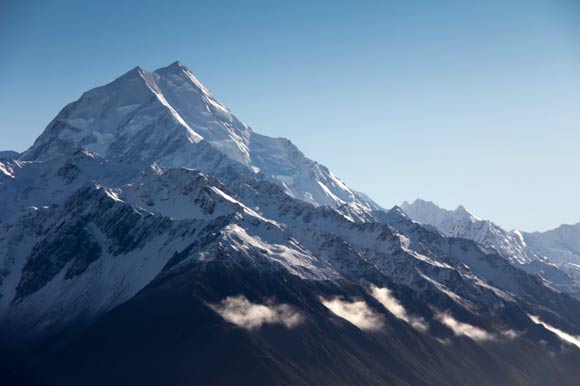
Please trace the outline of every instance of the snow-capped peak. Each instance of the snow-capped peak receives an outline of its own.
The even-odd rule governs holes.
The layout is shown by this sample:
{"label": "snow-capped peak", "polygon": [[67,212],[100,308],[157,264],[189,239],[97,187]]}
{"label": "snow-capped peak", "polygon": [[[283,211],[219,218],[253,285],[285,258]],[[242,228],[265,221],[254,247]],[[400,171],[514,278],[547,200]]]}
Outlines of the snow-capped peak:
{"label": "snow-capped peak", "polygon": [[464,216],[469,219],[469,220],[474,222],[476,221],[480,221],[482,220],[473,214],[462,205],[460,205],[456,208],[455,212],[457,215]]}
{"label": "snow-capped peak", "polygon": [[492,248],[514,263],[522,264],[537,260],[543,260],[544,258],[528,248],[520,232],[509,232],[488,220],[483,220],[474,215],[462,205],[458,206],[456,210],[447,210],[439,207],[432,202],[418,199],[411,203],[405,202],[400,206],[413,220],[434,226],[447,236],[471,239],[480,243],[487,247]]}
{"label": "snow-capped peak", "polygon": [[194,75],[189,69],[189,68],[179,61],[175,61],[169,65],[156,70],[154,73],[159,74],[164,74],[185,75],[192,83],[198,87],[201,92],[209,96],[211,96],[210,92]]}
{"label": "snow-capped peak", "polygon": [[188,70],[188,69],[181,61],[180,62],[178,59],[165,68],[170,68],[179,69]]}
{"label": "snow-capped peak", "polygon": [[176,62],[152,72],[136,67],[108,84],[85,92],[80,99],[66,106],[48,126],[32,147],[19,156],[25,160],[44,160],[66,152],[72,147],[84,147],[110,160],[156,162],[161,166],[172,167],[189,167],[212,173],[229,165],[238,165],[246,168],[253,173],[259,173],[283,187],[289,195],[316,205],[335,205],[354,204],[364,211],[375,210],[381,208],[365,196],[350,189],[325,167],[307,158],[288,139],[267,137],[255,133],[212,95],[184,64]]}

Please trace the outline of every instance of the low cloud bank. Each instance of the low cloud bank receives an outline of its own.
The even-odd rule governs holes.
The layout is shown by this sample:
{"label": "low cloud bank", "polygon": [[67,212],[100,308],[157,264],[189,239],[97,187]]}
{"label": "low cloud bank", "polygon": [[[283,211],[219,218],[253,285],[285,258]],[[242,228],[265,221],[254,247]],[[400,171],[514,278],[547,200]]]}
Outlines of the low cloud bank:
{"label": "low cloud bank", "polygon": [[411,325],[411,326],[420,331],[427,331],[428,326],[424,319],[419,317],[410,316],[404,307],[392,294],[388,288],[380,288],[375,286],[371,286],[371,295],[385,307],[390,312],[398,318],[405,321]]}
{"label": "low cloud bank", "polygon": [[453,331],[455,335],[464,335],[474,340],[478,341],[482,341],[491,340],[495,339],[494,335],[482,329],[472,325],[458,321],[451,316],[447,314],[442,314],[437,317],[442,323],[448,327]]}
{"label": "low cloud bank", "polygon": [[531,315],[527,315],[534,323],[542,325],[543,327],[557,335],[561,339],[574,345],[580,348],[580,336],[576,336],[565,332],[551,325],[544,322],[537,316]]}
{"label": "low cloud bank", "polygon": [[266,304],[258,304],[252,303],[243,295],[228,297],[217,304],[210,305],[211,308],[227,321],[249,330],[258,328],[265,324],[282,324],[291,329],[304,321],[302,314],[289,305],[285,304],[276,304],[272,303]]}
{"label": "low cloud bank", "polygon": [[383,320],[381,316],[373,311],[364,301],[360,300],[351,302],[343,300],[339,297],[331,299],[320,298],[320,299],[324,306],[340,317],[348,321],[362,330],[377,330],[383,327]]}
{"label": "low cloud bank", "polygon": [[476,341],[484,341],[506,339],[516,339],[519,335],[515,330],[504,330],[498,334],[492,333],[478,327],[458,321],[448,314],[439,314],[437,317],[441,322],[452,330],[455,335],[464,335]]}
{"label": "low cloud bank", "polygon": [[504,330],[498,334],[492,333],[478,327],[458,321],[448,314],[439,314],[437,317],[441,322],[452,330],[456,336],[462,335],[466,336],[476,341],[484,341],[504,339],[516,339],[520,334],[513,330]]}

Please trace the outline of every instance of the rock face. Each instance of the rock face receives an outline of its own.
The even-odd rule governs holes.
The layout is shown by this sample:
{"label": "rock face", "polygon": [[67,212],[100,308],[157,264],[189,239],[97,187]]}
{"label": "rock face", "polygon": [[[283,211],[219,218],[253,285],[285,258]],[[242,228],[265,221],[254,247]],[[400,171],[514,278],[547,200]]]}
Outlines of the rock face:
{"label": "rock face", "polygon": [[[255,134],[207,91],[183,65],[176,63],[151,73],[138,68],[107,85],[90,91],[62,110],[30,149],[17,157],[0,159],[0,384],[16,385],[180,385],[184,384],[253,385],[575,385],[580,374],[580,302],[550,286],[542,277],[525,271],[517,261],[491,245],[413,221],[400,207],[384,212],[367,197],[348,188],[326,168],[304,157],[289,141]],[[529,255],[530,264],[544,260]]]}

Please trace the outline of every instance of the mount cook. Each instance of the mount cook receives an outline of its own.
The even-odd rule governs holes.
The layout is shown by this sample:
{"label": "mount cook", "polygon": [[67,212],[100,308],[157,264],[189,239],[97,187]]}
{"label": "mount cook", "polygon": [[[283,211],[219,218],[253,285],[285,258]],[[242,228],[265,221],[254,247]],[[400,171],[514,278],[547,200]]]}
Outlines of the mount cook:
{"label": "mount cook", "polygon": [[137,67],[107,85],[86,92],[78,100],[64,107],[30,148],[21,154],[3,151],[0,165],[0,383],[14,385],[180,385],[185,384],[324,385],[575,385],[580,374],[580,301],[557,283],[521,266],[533,261],[546,262],[541,252],[523,248],[514,234],[504,248],[468,234],[453,234],[438,222],[416,220],[408,207],[385,210],[363,194],[349,188],[327,168],[305,157],[289,140],[256,134],[213,97],[185,66],[177,62],[151,73]]}

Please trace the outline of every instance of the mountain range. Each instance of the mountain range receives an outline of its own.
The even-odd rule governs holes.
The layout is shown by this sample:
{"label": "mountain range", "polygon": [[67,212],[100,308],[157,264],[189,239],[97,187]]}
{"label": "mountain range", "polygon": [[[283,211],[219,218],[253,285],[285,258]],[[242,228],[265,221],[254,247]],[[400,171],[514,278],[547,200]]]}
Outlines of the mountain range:
{"label": "mountain range", "polygon": [[440,208],[435,204],[426,200],[417,199],[412,203],[404,202],[401,206],[405,212],[414,220],[424,224],[433,226],[443,232],[446,236],[468,238],[495,250],[515,265],[526,271],[539,276],[549,285],[561,291],[578,297],[580,293],[580,252],[580,223],[575,225],[563,225],[555,229],[544,232],[527,233],[518,230],[506,231],[489,220],[483,220],[472,214],[462,206],[452,211]]}
{"label": "mountain range", "polygon": [[580,302],[575,268],[578,263],[578,227],[564,226],[544,234],[505,231],[491,222],[480,220],[461,207],[448,212],[422,200],[385,210],[364,194],[351,189],[324,166],[305,157],[289,140],[258,135],[223,106],[183,64],[177,62],[151,73],[137,67],[108,84],[88,91],[61,111],[26,152],[0,152],[0,385],[385,385],[576,385],[580,372]]}

